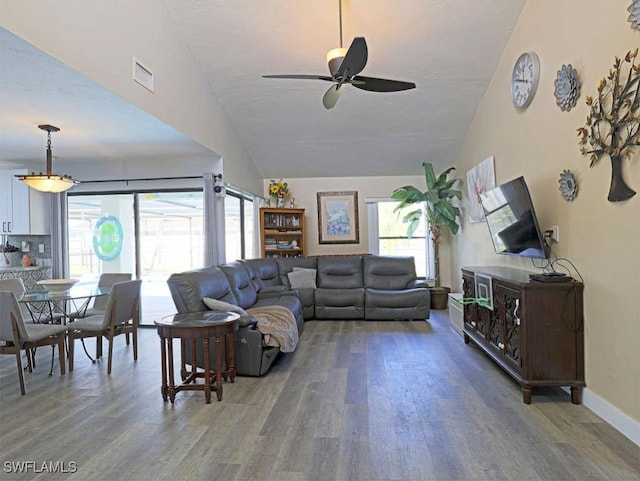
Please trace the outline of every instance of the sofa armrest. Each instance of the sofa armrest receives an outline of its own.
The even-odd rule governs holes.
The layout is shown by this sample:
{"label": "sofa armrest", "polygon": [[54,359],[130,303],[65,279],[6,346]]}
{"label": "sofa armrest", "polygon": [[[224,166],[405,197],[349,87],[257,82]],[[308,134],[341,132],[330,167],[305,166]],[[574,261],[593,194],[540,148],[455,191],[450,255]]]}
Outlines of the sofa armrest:
{"label": "sofa armrest", "polygon": [[298,289],[291,289],[284,286],[274,286],[263,288],[258,294],[258,300],[262,299],[271,298],[278,298],[287,295],[297,296],[301,300],[301,296]]}
{"label": "sofa armrest", "polygon": [[420,279],[416,279],[416,280],[411,281],[407,284],[407,288],[429,288],[428,282],[425,280]]}

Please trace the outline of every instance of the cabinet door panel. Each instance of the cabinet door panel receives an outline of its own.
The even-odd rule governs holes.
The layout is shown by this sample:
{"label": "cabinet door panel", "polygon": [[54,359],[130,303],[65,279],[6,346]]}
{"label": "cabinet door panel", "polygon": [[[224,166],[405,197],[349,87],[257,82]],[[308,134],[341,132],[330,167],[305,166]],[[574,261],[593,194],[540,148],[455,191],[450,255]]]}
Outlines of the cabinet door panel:
{"label": "cabinet door panel", "polygon": [[499,316],[502,322],[502,336],[501,343],[505,360],[518,372],[522,372],[522,355],[521,351],[522,347],[520,326],[521,322],[518,313],[520,302],[520,290],[498,283],[495,284],[494,297],[499,307]]}

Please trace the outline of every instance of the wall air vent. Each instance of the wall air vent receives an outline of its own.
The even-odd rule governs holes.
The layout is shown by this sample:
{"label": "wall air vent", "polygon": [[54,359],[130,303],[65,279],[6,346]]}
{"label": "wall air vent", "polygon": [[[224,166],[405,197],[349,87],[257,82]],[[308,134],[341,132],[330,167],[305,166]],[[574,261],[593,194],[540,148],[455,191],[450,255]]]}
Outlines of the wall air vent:
{"label": "wall air vent", "polygon": [[133,60],[133,79],[141,85],[150,91],[154,93],[154,81],[153,72],[147,67],[134,57]]}

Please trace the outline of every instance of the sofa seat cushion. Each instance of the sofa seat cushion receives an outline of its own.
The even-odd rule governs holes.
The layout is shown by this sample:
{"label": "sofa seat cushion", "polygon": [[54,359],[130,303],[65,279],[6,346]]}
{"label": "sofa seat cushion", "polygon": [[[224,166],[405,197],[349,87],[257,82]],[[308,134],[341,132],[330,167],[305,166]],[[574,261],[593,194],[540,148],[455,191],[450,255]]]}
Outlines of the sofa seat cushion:
{"label": "sofa seat cushion", "polygon": [[363,288],[345,289],[333,289],[317,288],[315,291],[315,315],[316,319],[364,319],[364,308],[365,296]]}
{"label": "sofa seat cushion", "polygon": [[430,301],[429,290],[422,288],[412,288],[414,289],[393,290],[365,289],[365,319],[387,320],[392,319],[426,319],[429,315],[429,307]]}

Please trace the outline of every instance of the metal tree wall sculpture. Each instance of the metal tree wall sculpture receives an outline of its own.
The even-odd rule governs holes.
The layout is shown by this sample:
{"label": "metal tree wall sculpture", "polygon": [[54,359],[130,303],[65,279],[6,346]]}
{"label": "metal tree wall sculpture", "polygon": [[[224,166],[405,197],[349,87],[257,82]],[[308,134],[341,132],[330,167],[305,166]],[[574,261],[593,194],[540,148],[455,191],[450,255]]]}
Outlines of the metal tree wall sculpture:
{"label": "metal tree wall sculpture", "polygon": [[577,129],[581,147],[581,154],[590,156],[590,167],[594,166],[603,156],[609,156],[612,167],[612,176],[608,200],[612,202],[625,201],[637,193],[625,183],[622,172],[622,159],[631,159],[635,147],[640,146],[640,65],[636,63],[638,49],[627,53],[624,59],[616,58],[608,76],[600,81],[597,98],[587,97],[586,102],[590,109],[585,126]]}

